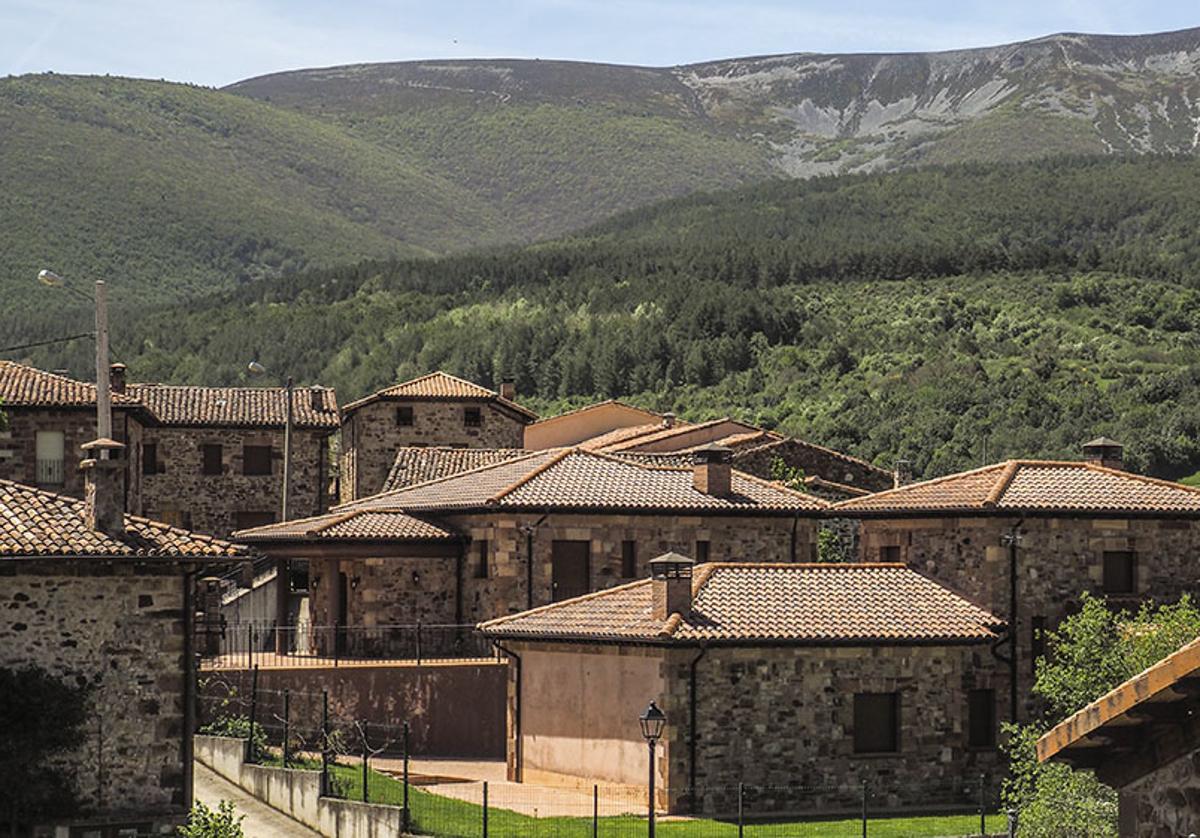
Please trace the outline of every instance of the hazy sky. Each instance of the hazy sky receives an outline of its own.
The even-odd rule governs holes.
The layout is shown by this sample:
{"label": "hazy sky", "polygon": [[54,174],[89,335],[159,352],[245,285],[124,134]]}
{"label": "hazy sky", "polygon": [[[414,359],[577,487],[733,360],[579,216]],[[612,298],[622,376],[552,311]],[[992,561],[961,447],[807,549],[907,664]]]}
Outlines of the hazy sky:
{"label": "hazy sky", "polygon": [[537,57],[664,65],[735,56],[785,52],[913,51],[991,45],[1063,31],[1141,33],[1200,26],[1200,10],[1194,0],[1168,0],[1140,3],[1123,0],[955,0],[821,0],[482,0],[478,2],[392,2],[369,0],[0,0],[0,75],[46,71],[126,75],[219,85],[277,70],[360,62],[453,57]]}

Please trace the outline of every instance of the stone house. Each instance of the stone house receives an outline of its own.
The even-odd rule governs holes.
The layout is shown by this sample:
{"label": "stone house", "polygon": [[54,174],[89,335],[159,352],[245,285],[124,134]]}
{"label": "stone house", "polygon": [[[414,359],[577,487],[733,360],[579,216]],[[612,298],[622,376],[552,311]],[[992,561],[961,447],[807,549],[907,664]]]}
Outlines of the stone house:
{"label": "stone house", "polygon": [[1002,617],[1012,626],[1018,643],[1013,673],[1022,691],[1031,686],[1036,658],[1044,653],[1046,633],[1075,610],[1083,592],[1104,596],[1115,605],[1135,606],[1146,598],[1165,603],[1200,590],[1194,559],[1200,551],[1200,490],[1115,469],[1119,449],[1111,448],[1085,448],[1086,461],[1009,461],[834,504],[829,514],[861,520],[861,561],[900,561],[950,587]]}
{"label": "stone house", "polygon": [[[113,389],[143,405],[148,413],[141,435],[140,469],[142,514],[186,528],[224,538],[236,530],[281,520],[287,391],[284,387],[211,387],[126,383],[116,376]],[[328,510],[333,475],[330,460],[330,438],[339,430],[340,418],[334,390],[321,387],[299,387],[293,391],[293,426],[289,517],[306,517]]]}
{"label": "stone house", "polygon": [[[7,418],[7,430],[0,430],[0,478],[79,498],[83,497],[84,477],[78,466],[81,446],[97,437],[95,384],[76,380],[10,361],[0,360],[0,408]],[[140,474],[141,428],[147,418],[144,408],[125,394],[114,393],[112,397],[113,433],[116,440],[128,445],[133,466],[124,487],[128,509],[140,509]]]}
{"label": "stone house", "polygon": [[90,720],[85,724],[87,740],[75,751],[57,758],[51,769],[65,778],[78,803],[73,812],[59,812],[36,819],[33,835],[122,835],[172,834],[191,807],[195,677],[192,650],[193,580],[197,574],[253,558],[244,548],[121,512],[119,444],[109,439],[88,444],[89,458],[83,462],[86,501],[2,480],[0,493],[0,666],[16,669],[34,665],[74,685],[90,685]]}
{"label": "stone house", "polygon": [[987,646],[998,638],[998,618],[901,564],[713,563],[696,565],[680,555],[666,555],[650,563],[651,578],[486,622],[479,629],[510,658],[508,776],[515,781],[587,786],[597,783],[645,790],[648,752],[637,719],[651,699],[667,714],[656,767],[657,805],[670,812],[726,814],[736,810],[738,783],[751,787],[757,812],[834,812],[857,807],[865,783],[877,808],[952,807],[968,803],[976,786],[962,781],[1004,770],[997,750],[993,662]]}
{"label": "stone house", "polygon": [[1200,831],[1200,678],[1200,640],[1195,641],[1122,684],[1047,732],[1038,742],[1038,761],[1063,761],[1078,769],[1092,769],[1100,781],[1119,790],[1119,835],[1123,838],[1153,838],[1190,835]]}
{"label": "stone house", "polygon": [[608,587],[644,575],[649,557],[675,549],[723,561],[742,561],[752,557],[781,562],[809,561],[814,556],[816,523],[828,505],[823,500],[732,470],[727,449],[696,451],[692,467],[651,466],[577,448],[535,452],[344,505],[324,516],[237,532],[237,537],[278,559],[309,559],[310,613],[316,626],[367,626],[472,623]]}
{"label": "stone house", "polygon": [[535,414],[516,403],[511,382],[504,382],[499,393],[439,371],[382,390],[344,406],[342,425],[339,495],[341,501],[346,502],[378,493],[383,487],[399,448],[438,446],[460,448],[522,448],[525,427],[538,418]]}

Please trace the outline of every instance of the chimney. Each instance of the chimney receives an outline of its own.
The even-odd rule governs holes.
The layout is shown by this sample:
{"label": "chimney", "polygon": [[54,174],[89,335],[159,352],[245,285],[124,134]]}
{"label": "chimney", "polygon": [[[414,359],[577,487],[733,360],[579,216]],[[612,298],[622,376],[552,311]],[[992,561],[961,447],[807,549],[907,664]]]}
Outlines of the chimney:
{"label": "chimney", "polygon": [[119,363],[113,363],[110,367],[110,388],[113,393],[123,394],[126,390],[126,374],[127,368],[125,364]]}
{"label": "chimney", "polygon": [[1084,444],[1082,448],[1085,463],[1118,470],[1124,470],[1123,455],[1123,444],[1105,437],[1100,437]]}
{"label": "chimney", "polygon": [[690,617],[692,602],[692,578],[695,561],[688,557],[672,551],[649,561],[653,594],[653,618],[663,622],[676,612],[685,618]]}
{"label": "chimney", "polygon": [[310,387],[310,403],[312,411],[317,412],[323,411],[324,407],[324,392],[322,388],[317,386]]}
{"label": "chimney", "polygon": [[515,377],[507,376],[502,378],[500,385],[499,395],[504,399],[511,401],[515,400],[516,396]]}
{"label": "chimney", "polygon": [[674,427],[676,420],[675,414],[671,412],[667,412],[662,415],[662,424],[664,428],[670,428]]}
{"label": "chimney", "polygon": [[126,462],[120,455],[126,446],[112,439],[101,438],[84,444],[82,448],[88,456],[79,464],[85,479],[85,517],[90,529],[119,537],[124,531],[124,500],[123,479]]}
{"label": "chimney", "polygon": [[913,482],[913,476],[911,462],[906,459],[898,459],[895,463],[893,475],[893,483],[895,489]]}
{"label": "chimney", "polygon": [[699,491],[712,496],[725,497],[731,493],[732,449],[711,443],[694,449],[692,453],[693,471],[693,485]]}

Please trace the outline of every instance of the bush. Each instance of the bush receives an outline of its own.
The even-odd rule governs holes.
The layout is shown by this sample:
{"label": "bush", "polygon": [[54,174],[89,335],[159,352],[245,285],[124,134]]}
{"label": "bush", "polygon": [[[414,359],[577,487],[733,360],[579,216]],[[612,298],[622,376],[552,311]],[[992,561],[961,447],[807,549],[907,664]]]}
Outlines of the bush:
{"label": "bush", "polygon": [[267,746],[266,732],[261,724],[255,723],[252,738],[250,721],[247,716],[239,715],[222,715],[212,722],[202,726],[198,732],[202,734],[252,740],[252,754],[262,754]]}
{"label": "bush", "polygon": [[196,801],[189,815],[188,823],[178,829],[178,834],[184,838],[245,838],[241,823],[245,816],[235,814],[236,806],[230,801],[223,800],[219,802],[216,810],[209,809],[204,803]]}

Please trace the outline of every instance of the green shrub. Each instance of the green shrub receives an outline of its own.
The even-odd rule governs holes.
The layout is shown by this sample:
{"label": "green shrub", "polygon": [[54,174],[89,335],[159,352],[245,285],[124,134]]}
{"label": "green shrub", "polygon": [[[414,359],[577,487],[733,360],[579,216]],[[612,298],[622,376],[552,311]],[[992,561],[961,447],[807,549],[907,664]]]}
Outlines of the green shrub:
{"label": "green shrub", "polygon": [[245,838],[241,823],[245,816],[235,814],[236,806],[230,801],[223,800],[219,802],[216,810],[209,809],[204,803],[196,801],[189,815],[188,823],[178,829],[178,834],[184,838]]}

